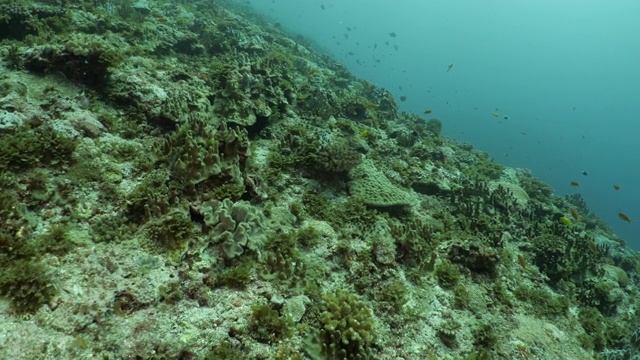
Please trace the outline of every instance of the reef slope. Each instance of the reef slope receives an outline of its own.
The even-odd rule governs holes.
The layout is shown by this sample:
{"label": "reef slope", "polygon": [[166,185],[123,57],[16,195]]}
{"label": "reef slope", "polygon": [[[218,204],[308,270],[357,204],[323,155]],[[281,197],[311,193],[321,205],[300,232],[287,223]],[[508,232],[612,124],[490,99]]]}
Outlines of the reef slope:
{"label": "reef slope", "polygon": [[635,355],[640,344],[637,309],[639,259],[576,195],[562,198],[526,170],[502,167],[473,146],[440,136],[443,122],[399,111],[392,94],[350,74],[345,67],[318,51],[304,38],[294,36],[243,9],[214,2],[76,1],[10,1],[0,5],[0,192],[0,359],[625,359]]}

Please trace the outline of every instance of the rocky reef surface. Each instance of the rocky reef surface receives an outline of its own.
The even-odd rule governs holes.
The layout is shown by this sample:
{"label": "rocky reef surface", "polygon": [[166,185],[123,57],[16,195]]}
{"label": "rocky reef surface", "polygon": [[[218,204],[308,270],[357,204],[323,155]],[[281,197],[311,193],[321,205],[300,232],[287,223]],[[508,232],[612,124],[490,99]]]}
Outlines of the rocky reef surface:
{"label": "rocky reef surface", "polygon": [[504,168],[470,145],[440,136],[443,122],[399,111],[390,93],[350,74],[345,67],[317,50],[304,38],[285,33],[280,27],[223,1],[11,0],[0,3],[0,282],[0,359],[627,359],[637,356],[640,340],[637,306],[640,258],[589,210],[580,195],[561,197],[525,169]]}

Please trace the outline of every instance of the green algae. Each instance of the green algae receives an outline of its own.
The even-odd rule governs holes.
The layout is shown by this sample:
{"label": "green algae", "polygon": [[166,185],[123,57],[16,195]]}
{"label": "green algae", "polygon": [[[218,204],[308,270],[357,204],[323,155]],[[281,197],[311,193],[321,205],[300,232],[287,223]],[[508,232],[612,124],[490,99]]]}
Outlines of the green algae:
{"label": "green algae", "polygon": [[72,161],[71,156],[77,144],[77,140],[70,137],[44,124],[35,124],[32,126],[24,126],[14,130],[12,136],[4,136],[2,142],[0,142],[0,167],[17,171],[23,171],[39,165],[40,164],[48,166],[58,166]]}

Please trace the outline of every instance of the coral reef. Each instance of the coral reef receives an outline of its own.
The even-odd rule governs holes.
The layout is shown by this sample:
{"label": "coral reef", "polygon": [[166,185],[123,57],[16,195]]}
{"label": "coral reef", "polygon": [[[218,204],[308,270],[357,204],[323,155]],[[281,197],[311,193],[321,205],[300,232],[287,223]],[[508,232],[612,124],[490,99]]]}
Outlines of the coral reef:
{"label": "coral reef", "polygon": [[576,194],[561,198],[526,169],[506,168],[468,144],[441,136],[447,120],[426,119],[400,110],[390,92],[351,75],[346,67],[320,51],[308,39],[290,34],[253,11],[245,2],[90,1],[11,0],[0,5],[0,267],[1,358],[244,359],[590,359],[630,359],[640,354],[640,315],[636,312],[640,271],[640,259]]}

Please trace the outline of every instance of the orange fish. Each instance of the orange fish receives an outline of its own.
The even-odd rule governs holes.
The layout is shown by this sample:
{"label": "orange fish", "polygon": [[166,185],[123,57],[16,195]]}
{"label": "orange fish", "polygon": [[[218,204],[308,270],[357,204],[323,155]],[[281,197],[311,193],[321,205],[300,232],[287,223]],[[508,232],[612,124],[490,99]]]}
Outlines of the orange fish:
{"label": "orange fish", "polygon": [[570,185],[576,187],[580,187],[580,183],[576,181],[572,181],[571,180]]}
{"label": "orange fish", "polygon": [[570,211],[571,215],[575,221],[579,221],[579,214],[576,208],[570,208]]}
{"label": "orange fish", "polygon": [[623,212],[619,212],[618,215],[618,217],[624,221],[628,222],[630,225],[632,221],[630,217],[624,213]]}

